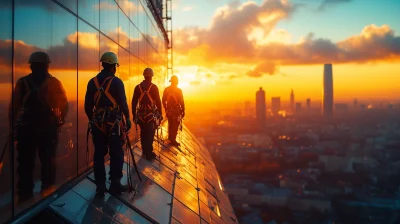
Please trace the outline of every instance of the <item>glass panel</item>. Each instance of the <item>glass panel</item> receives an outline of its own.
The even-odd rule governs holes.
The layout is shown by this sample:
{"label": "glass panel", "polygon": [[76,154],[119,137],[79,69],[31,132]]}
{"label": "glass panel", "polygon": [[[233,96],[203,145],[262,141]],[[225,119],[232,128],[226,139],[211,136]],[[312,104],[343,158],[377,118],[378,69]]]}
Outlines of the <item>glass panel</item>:
{"label": "glass panel", "polygon": [[[130,39],[129,40],[130,30],[130,22],[128,18],[125,13],[120,10],[119,9],[118,16],[118,24],[119,30],[118,28],[119,36],[119,45],[128,50],[130,49],[129,43]],[[128,61],[127,61],[128,63],[130,62]],[[116,23],[115,25],[117,25]]]}
{"label": "glass panel", "polygon": [[122,205],[121,209],[120,209],[118,214],[115,216],[115,220],[121,223],[126,224],[124,223],[131,224],[139,224],[137,223],[144,224],[148,224],[152,223],[150,222],[142,216],[130,208],[125,205]]}
{"label": "glass panel", "polygon": [[[88,82],[100,72],[99,51],[99,32],[88,25],[84,21],[78,21],[78,76],[79,77],[78,84],[78,118],[79,116],[78,131],[79,140],[78,163],[79,171],[82,172],[92,165],[94,151],[91,135],[89,137],[88,143],[86,138],[88,125],[88,118],[85,113],[84,106],[84,101]],[[89,149],[88,157],[86,156],[87,150],[87,145]]]}
{"label": "glass panel", "polygon": [[[0,7],[0,26],[2,30],[0,33],[0,107],[0,131],[0,207],[0,223],[3,223],[11,218],[12,201],[11,162],[11,156],[12,144],[9,144],[11,140],[10,137],[10,132],[11,133],[8,116],[8,111],[12,93],[12,22],[12,15],[11,0],[7,0],[2,3],[3,7]],[[7,142],[8,146],[4,147]]]}
{"label": "glass panel", "polygon": [[181,187],[183,189],[189,194],[193,197],[197,199],[198,199],[198,193],[195,187],[194,187],[188,182],[186,180],[177,178],[175,182],[177,186]]}
{"label": "glass panel", "polygon": [[77,13],[77,1],[75,0],[56,0],[62,5],[70,10],[75,13]]}
{"label": "glass panel", "polygon": [[[129,194],[123,194],[121,197],[127,202],[131,204],[152,218],[156,221],[160,223],[168,223],[170,215],[170,205],[172,196],[160,187],[146,177],[147,176],[142,175],[143,182],[138,184],[137,185],[136,191]],[[134,169],[132,169],[133,178],[132,183],[137,183],[137,176]]]}
{"label": "glass panel", "polygon": [[117,42],[118,40],[118,34],[117,30],[118,24],[118,14],[119,8],[115,1],[113,0],[100,0],[100,29],[103,33],[107,35],[112,39]]}
{"label": "glass panel", "polygon": [[199,208],[198,201],[199,200],[194,197],[193,197],[180,187],[179,186],[175,186],[174,193],[174,197],[184,204],[197,214],[199,213]]}
{"label": "glass panel", "polygon": [[93,26],[98,29],[99,27],[99,11],[100,5],[99,0],[86,0],[82,1],[78,1],[78,15],[83,19]]}
{"label": "glass panel", "polygon": [[176,199],[174,199],[173,205],[173,209],[172,213],[173,217],[179,221],[181,223],[192,223],[190,224],[200,223],[200,217],[197,215]]}
{"label": "glass panel", "polygon": [[170,193],[172,193],[172,182],[174,178],[174,175],[171,170],[170,170],[164,166],[159,166],[158,168],[154,167],[151,163],[146,160],[142,159],[140,159],[137,165],[138,165],[139,169],[142,172],[148,177]]}
{"label": "glass panel", "polygon": [[202,218],[203,219],[207,221],[208,222],[212,221],[211,220],[211,216],[210,212],[211,214],[209,207],[205,204],[202,202],[200,202],[200,214]]}
{"label": "glass panel", "polygon": [[[18,195],[17,213],[36,201],[46,196],[68,180],[77,175],[77,82],[77,18],[57,4],[45,0],[35,1],[34,5],[26,6],[26,1],[15,0],[15,80],[20,80],[15,86],[17,97],[14,97],[14,111],[18,111],[23,103],[26,107],[18,119],[17,141],[16,176],[16,188]],[[26,77],[31,71],[28,63],[29,55],[36,51],[45,51],[49,56],[51,61],[48,72],[55,78],[50,78],[43,82],[46,73],[43,65],[36,64],[32,66],[33,74],[23,80],[27,80],[26,84],[21,78]],[[38,92],[39,97],[28,97],[24,103],[22,97],[27,96],[28,90]],[[50,87],[43,89],[43,85]]]}

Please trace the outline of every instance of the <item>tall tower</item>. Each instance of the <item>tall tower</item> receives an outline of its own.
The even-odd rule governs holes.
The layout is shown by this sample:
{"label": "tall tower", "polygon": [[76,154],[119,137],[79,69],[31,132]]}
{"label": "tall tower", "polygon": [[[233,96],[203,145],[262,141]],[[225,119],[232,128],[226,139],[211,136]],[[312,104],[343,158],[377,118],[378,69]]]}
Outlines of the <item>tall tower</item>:
{"label": "tall tower", "polygon": [[261,86],[259,90],[259,91],[256,92],[256,117],[257,121],[262,127],[265,125],[266,117],[266,107],[265,92],[262,88]]}
{"label": "tall tower", "polygon": [[295,98],[293,89],[291,90],[290,99],[290,106],[291,112],[294,112],[295,106]]}
{"label": "tall tower", "polygon": [[332,64],[325,64],[324,67],[323,87],[324,91],[323,100],[323,115],[327,117],[332,117],[333,115],[333,79],[332,68]]}
{"label": "tall tower", "polygon": [[311,99],[309,98],[306,99],[306,104],[307,110],[310,110],[311,108]]}

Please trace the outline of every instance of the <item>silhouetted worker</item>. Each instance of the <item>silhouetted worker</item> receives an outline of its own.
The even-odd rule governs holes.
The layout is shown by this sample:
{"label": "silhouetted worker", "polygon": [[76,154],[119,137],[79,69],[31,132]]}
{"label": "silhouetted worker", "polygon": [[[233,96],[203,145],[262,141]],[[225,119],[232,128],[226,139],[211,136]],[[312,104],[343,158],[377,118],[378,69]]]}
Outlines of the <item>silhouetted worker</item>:
{"label": "silhouetted worker", "polygon": [[171,85],[164,90],[162,101],[163,105],[165,109],[168,122],[168,138],[173,146],[181,146],[176,140],[177,133],[182,120],[185,115],[185,108],[183,96],[182,91],[178,86],[178,77],[174,75],[170,78]]}
{"label": "silhouetted worker", "polygon": [[[123,82],[117,77],[115,77],[116,69],[119,65],[117,56],[111,52],[105,52],[101,57],[100,61],[104,69],[95,77],[90,80],[87,86],[87,90],[85,98],[85,110],[86,114],[89,119],[94,148],[94,170],[95,182],[97,187],[96,192],[97,196],[102,196],[107,191],[105,183],[106,179],[106,174],[104,162],[104,156],[109,150],[110,158],[110,176],[111,184],[109,190],[110,193],[117,195],[128,190],[127,185],[121,185],[120,181],[123,176],[122,172],[124,160],[123,142],[125,137],[124,132],[131,128],[131,124],[129,110],[126,99],[125,91]],[[126,127],[123,126],[123,114],[126,119]]]}
{"label": "silhouetted worker", "polygon": [[44,52],[35,52],[30,56],[29,61],[32,73],[19,79],[16,84],[14,91],[13,104],[10,108],[10,119],[12,116],[15,127],[15,133],[18,155],[17,160],[18,164],[17,169],[18,174],[17,193],[19,202],[27,200],[33,196],[34,183],[33,176],[36,154],[37,150],[41,165],[41,177],[42,183],[41,187],[43,191],[55,184],[56,172],[56,163],[55,159],[60,127],[64,124],[64,119],[68,111],[68,103],[65,91],[60,81],[56,78],[50,75],[48,71],[50,60],[49,56]]}
{"label": "silhouetted worker", "polygon": [[145,80],[135,87],[133,96],[132,101],[132,109],[134,121],[137,124],[139,124],[141,132],[140,133],[143,155],[147,160],[151,160],[157,157],[153,150],[153,144],[155,132],[156,129],[162,119],[162,114],[161,101],[158,88],[155,84],[152,83],[152,78],[154,75],[152,68],[147,68],[143,71],[143,75]]}

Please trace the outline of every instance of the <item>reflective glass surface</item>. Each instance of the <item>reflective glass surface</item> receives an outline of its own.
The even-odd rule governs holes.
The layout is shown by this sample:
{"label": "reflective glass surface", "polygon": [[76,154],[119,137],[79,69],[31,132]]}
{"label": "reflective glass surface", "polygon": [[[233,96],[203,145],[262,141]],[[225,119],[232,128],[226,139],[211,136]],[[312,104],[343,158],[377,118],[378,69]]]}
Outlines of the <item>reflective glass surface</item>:
{"label": "reflective glass surface", "polygon": [[8,109],[9,109],[12,91],[12,25],[10,22],[12,18],[12,13],[11,0],[2,1],[3,7],[0,7],[0,27],[2,27],[2,31],[0,33],[0,87],[1,91],[0,98],[0,130],[2,130],[0,133],[0,183],[1,181],[0,190],[0,223],[1,223],[11,218],[12,212],[12,184],[11,180],[12,176],[11,163],[11,151],[13,147],[11,137],[10,139],[11,128],[9,124]]}
{"label": "reflective glass surface", "polygon": [[[16,81],[14,92],[14,114],[17,115],[23,104],[25,109],[14,122],[16,129],[16,175],[15,182],[16,198],[15,204],[17,213],[36,201],[50,194],[59,186],[68,180],[77,176],[77,75],[77,18],[57,4],[51,4],[47,1],[38,1],[32,6],[26,5],[26,1],[15,1],[15,34],[14,38],[16,43],[14,50],[15,58],[15,66],[14,77]],[[44,72],[37,72],[29,67],[28,61],[31,54],[36,51],[42,51],[47,53],[51,61],[48,71],[52,78],[40,85],[38,81]],[[47,102],[41,104],[34,98],[29,98],[29,92],[39,87],[39,93],[44,95],[38,99]],[[32,79],[25,79],[32,72]],[[34,193],[33,198],[29,195]],[[32,102],[30,107],[28,102]]]}
{"label": "reflective glass surface", "polygon": [[[165,40],[148,7],[147,0],[109,0],[59,1],[39,0],[35,1],[19,0],[5,0],[0,7],[0,86],[2,93],[0,97],[0,128],[0,150],[8,140],[10,148],[1,152],[0,177],[0,222],[8,221],[13,219],[11,212],[14,204],[16,216],[46,197],[58,195],[57,190],[92,167],[94,150],[91,135],[87,135],[88,119],[84,111],[85,96],[88,82],[102,70],[99,58],[104,52],[111,51],[118,55],[120,64],[115,75],[123,81],[130,112],[132,113],[131,102],[134,88],[143,80],[142,71],[147,67],[153,68],[155,74],[153,81],[158,87],[161,94],[165,87],[167,59]],[[164,123],[160,128],[153,145],[157,158],[153,161],[148,161],[141,157],[142,151],[135,125],[129,134],[135,158],[143,183],[139,180],[132,163],[128,164],[129,152],[125,151],[125,161],[121,183],[126,184],[131,178],[134,192],[117,197],[107,194],[99,200],[95,196],[94,174],[90,174],[54,201],[50,207],[52,211],[57,213],[73,223],[149,223],[153,221],[161,223],[200,223],[200,216],[208,222],[214,218],[207,216],[207,210],[215,214],[215,219],[221,219],[221,211],[215,208],[223,207],[222,216],[231,216],[231,205],[224,206],[229,201],[218,185],[218,174],[207,150],[198,143],[193,135],[186,129],[179,135],[182,140],[180,148],[170,146],[165,140],[168,135],[168,124]],[[29,73],[34,73],[28,62],[31,54],[38,51],[45,52],[51,60],[48,70],[54,81],[46,94],[52,116],[47,116],[56,126],[51,129],[53,123],[28,123],[19,113],[27,92],[32,89],[36,92],[36,85],[28,84],[29,89],[24,89],[24,80]],[[110,186],[109,175],[109,156],[105,156],[106,186]],[[33,110],[43,111],[43,105],[31,103]],[[11,128],[17,131],[14,139],[9,139]],[[9,108],[13,115],[10,121],[7,113]],[[37,113],[35,119],[40,117],[41,113]],[[15,182],[11,182],[13,172]],[[207,191],[213,191],[213,196]]]}

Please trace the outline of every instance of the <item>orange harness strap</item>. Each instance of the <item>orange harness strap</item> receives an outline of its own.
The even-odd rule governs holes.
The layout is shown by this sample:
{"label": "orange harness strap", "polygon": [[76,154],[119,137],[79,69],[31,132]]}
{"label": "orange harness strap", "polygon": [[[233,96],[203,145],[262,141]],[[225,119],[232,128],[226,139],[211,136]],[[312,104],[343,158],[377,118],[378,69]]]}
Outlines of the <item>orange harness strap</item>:
{"label": "orange harness strap", "polygon": [[[94,79],[94,82],[97,89],[97,91],[94,96],[95,102],[95,106],[96,108],[100,99],[99,95],[103,92],[112,103],[113,104],[113,108],[117,108],[117,104],[115,100],[111,95],[109,92],[109,89],[112,83],[112,80],[115,78],[110,76],[105,79],[101,85],[101,87],[96,76]],[[104,90],[103,86],[107,83],[106,89]],[[107,82],[108,80],[108,84]]]}
{"label": "orange harness strap", "polygon": [[151,103],[152,106],[154,103],[154,102],[150,94],[149,93],[153,85],[152,83],[149,88],[145,91],[144,92],[140,85],[138,85],[140,90],[141,94],[139,98],[139,104],[140,104],[144,96],[147,95]]}

